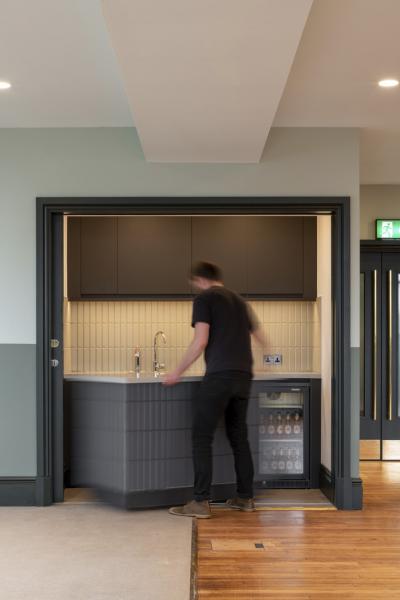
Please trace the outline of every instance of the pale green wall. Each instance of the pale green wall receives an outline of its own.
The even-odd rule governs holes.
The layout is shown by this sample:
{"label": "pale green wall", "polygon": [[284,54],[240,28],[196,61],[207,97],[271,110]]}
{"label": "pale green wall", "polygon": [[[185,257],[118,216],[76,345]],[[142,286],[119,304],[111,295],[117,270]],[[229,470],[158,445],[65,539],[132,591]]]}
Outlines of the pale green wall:
{"label": "pale green wall", "polygon": [[[0,129],[0,280],[4,291],[0,296],[0,343],[6,353],[8,344],[21,345],[35,345],[35,200],[36,196],[206,195],[267,195],[324,196],[328,195],[351,196],[352,232],[352,317],[351,342],[354,347],[359,347],[359,292],[357,283],[359,278],[359,216],[358,131],[353,129],[313,128],[281,128],[272,130],[261,163],[254,165],[227,165],[153,164],[145,163],[135,130],[128,128],[102,129]],[[7,384],[7,394],[0,388],[0,437],[3,449],[13,444],[15,437],[23,431],[21,451],[13,457],[6,453],[0,456],[0,476],[11,474],[30,475],[35,473],[35,454],[34,379],[30,369],[32,380],[29,392],[23,399],[17,382]],[[358,390],[353,390],[353,411],[358,412]],[[5,374],[6,364],[0,364],[0,380]],[[357,457],[355,453],[353,474],[357,474]]]}
{"label": "pale green wall", "polygon": [[400,219],[400,185],[362,185],[360,189],[360,235],[361,239],[375,239],[375,219],[380,218],[389,218]]}

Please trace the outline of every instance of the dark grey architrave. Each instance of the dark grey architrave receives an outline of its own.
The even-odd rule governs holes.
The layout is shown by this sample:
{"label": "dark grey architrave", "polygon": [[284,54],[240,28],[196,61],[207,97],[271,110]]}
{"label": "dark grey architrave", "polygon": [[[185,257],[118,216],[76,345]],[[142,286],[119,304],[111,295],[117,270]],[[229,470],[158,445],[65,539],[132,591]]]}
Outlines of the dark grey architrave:
{"label": "dark grey architrave", "polygon": [[49,310],[51,290],[51,236],[53,215],[60,214],[246,214],[294,214],[303,215],[332,214],[332,264],[333,282],[332,291],[334,314],[334,348],[332,388],[332,465],[331,481],[336,507],[343,509],[361,508],[362,489],[361,480],[351,478],[351,456],[350,337],[350,197],[211,197],[155,197],[75,198],[37,198],[37,459],[38,469],[36,494],[37,503],[41,505],[52,503],[53,499],[51,394],[49,388],[50,375],[49,370]]}

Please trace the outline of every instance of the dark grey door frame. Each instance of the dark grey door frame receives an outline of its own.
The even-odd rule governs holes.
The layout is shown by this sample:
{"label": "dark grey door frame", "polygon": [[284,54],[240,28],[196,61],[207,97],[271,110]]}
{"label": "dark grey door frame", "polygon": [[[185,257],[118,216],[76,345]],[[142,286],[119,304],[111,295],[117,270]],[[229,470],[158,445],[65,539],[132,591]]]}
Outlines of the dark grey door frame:
{"label": "dark grey door frame", "polygon": [[51,400],[49,359],[50,353],[50,309],[52,282],[51,276],[53,219],[55,215],[66,214],[286,214],[310,215],[315,214],[330,214],[332,218],[332,256],[333,350],[332,405],[332,473],[323,470],[321,477],[321,486],[326,490],[338,508],[345,509],[362,508],[361,481],[352,479],[351,472],[350,317],[350,198],[346,197],[131,197],[77,198],[37,198],[37,469],[36,496],[38,505],[48,505],[54,501],[53,481],[55,476],[54,447],[54,411]]}

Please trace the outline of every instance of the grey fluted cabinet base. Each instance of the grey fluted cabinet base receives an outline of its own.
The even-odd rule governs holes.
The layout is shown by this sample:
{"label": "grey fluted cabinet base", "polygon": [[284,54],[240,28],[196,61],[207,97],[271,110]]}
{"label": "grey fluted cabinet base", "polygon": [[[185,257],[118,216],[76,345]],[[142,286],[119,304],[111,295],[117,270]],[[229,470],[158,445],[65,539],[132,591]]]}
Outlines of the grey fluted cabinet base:
{"label": "grey fluted cabinet base", "polygon": [[[99,381],[90,376],[85,380],[66,380],[64,397],[65,449],[65,466],[67,485],[93,487],[102,498],[115,505],[127,508],[159,507],[182,503],[192,498],[193,475],[191,433],[193,399],[201,384],[200,378],[183,381],[173,387],[165,387],[157,380],[138,382],[134,380]],[[320,471],[321,420],[320,403],[320,379],[310,376],[277,380],[257,377],[253,381],[247,420],[250,444],[255,468],[256,487],[293,487],[318,488]],[[260,405],[267,392],[279,395],[286,391],[302,393],[304,401],[304,473],[297,475],[267,475],[260,471],[259,451],[264,452],[265,446],[260,445]],[[232,452],[221,420],[216,432],[213,449],[213,480],[212,499],[219,502],[235,494],[235,476]]]}
{"label": "grey fluted cabinet base", "polygon": [[[114,383],[70,382],[65,382],[65,412],[69,426],[65,433],[70,450],[70,457],[66,456],[66,468],[69,472],[70,486],[89,486],[95,488],[99,496],[113,504],[127,508],[159,507],[184,502],[192,498],[193,474],[191,448],[192,401],[200,382],[183,382],[171,388],[164,387],[159,383],[122,384]],[[232,453],[221,423],[217,431],[214,443],[213,485],[212,495],[214,500],[223,500],[235,493],[235,478]]]}

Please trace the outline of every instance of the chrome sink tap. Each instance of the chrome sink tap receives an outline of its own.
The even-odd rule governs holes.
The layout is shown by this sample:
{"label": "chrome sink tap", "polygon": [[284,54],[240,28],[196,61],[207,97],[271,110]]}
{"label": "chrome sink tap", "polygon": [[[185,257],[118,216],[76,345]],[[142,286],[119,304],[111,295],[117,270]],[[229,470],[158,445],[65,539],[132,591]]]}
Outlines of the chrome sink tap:
{"label": "chrome sink tap", "polygon": [[154,377],[159,377],[161,372],[161,370],[165,368],[165,364],[160,363],[158,357],[158,337],[161,336],[165,346],[166,342],[166,337],[163,331],[162,332],[161,330],[156,333],[154,337],[153,352],[153,367]]}
{"label": "chrome sink tap", "polygon": [[136,346],[134,353],[134,358],[135,374],[137,379],[141,378],[140,377],[141,369],[141,354],[140,349]]}

